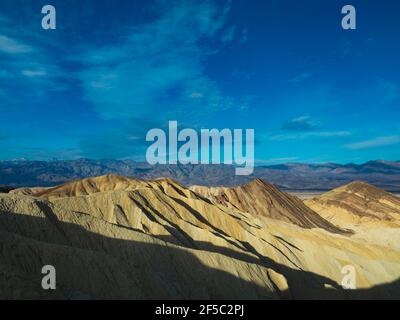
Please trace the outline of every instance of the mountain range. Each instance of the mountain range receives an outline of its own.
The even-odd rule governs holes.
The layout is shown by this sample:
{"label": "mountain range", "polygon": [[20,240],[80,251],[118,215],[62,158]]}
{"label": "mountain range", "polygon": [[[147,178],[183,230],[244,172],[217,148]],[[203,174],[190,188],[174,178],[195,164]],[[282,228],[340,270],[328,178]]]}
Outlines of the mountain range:
{"label": "mountain range", "polygon": [[400,192],[400,161],[372,161],[362,164],[336,164],[332,163],[314,164],[305,164],[293,163],[256,167],[253,176],[235,176],[234,167],[226,165],[161,165],[151,166],[146,163],[137,162],[130,160],[100,160],[81,159],[68,161],[0,161],[0,184],[5,186],[18,187],[53,186],[73,180],[109,174],[115,174],[143,179],[152,179],[162,177],[171,178],[187,186],[204,184],[208,186],[237,186],[252,181],[255,176],[278,186],[283,190],[320,190],[325,191],[356,181],[363,181],[383,189],[393,192]]}

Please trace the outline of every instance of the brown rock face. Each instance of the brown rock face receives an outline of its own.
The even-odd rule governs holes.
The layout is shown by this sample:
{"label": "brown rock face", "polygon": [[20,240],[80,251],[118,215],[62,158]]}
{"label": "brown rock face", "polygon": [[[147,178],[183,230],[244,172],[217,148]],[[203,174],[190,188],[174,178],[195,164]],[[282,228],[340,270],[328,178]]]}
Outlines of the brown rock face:
{"label": "brown rock face", "polygon": [[394,226],[400,222],[400,198],[373,186],[362,182],[355,182],[333,190],[320,196],[305,201],[305,204],[317,212],[323,217],[335,224],[341,226],[346,226],[368,224],[372,225],[377,224],[381,225],[385,224]]}
{"label": "brown rock face", "polygon": [[232,188],[222,187],[208,187],[194,186],[190,189],[208,199],[213,203],[237,210],[255,215],[259,215],[291,223],[304,228],[321,228],[331,232],[342,233],[346,232],[336,227],[309,208],[298,198],[281,191],[273,185],[265,182],[259,179],[256,179],[250,183],[241,186]]}

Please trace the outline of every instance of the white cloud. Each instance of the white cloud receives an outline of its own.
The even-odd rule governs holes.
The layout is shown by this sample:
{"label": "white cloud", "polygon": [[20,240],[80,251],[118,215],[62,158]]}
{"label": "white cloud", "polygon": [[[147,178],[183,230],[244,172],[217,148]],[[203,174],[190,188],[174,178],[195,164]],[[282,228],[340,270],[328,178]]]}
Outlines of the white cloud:
{"label": "white cloud", "polygon": [[128,117],[145,117],[149,115],[167,116],[166,109],[197,120],[199,116],[208,116],[214,112],[233,108],[237,101],[223,94],[216,83],[205,75],[203,63],[207,56],[214,53],[215,38],[219,35],[225,35],[225,40],[229,41],[234,35],[234,28],[225,27],[229,7],[221,6],[214,2],[182,1],[160,8],[158,15],[152,22],[133,26],[119,43],[101,47],[88,47],[79,54],[74,55],[72,60],[82,64],[83,68],[77,74],[83,88],[85,98],[104,119],[124,119]]}
{"label": "white cloud", "polygon": [[274,135],[269,138],[269,140],[274,141],[275,141],[298,140],[310,138],[316,138],[320,137],[324,138],[339,137],[346,137],[351,135],[352,133],[348,131],[316,131],[314,132],[308,132],[289,134],[282,134]]}
{"label": "white cloud", "polygon": [[388,81],[384,79],[379,79],[378,82],[378,88],[380,91],[380,95],[379,95],[381,98],[383,103],[390,103],[395,101],[399,98],[400,94],[398,86],[395,83]]}
{"label": "white cloud", "polygon": [[248,39],[248,32],[247,28],[246,28],[242,30],[240,39],[240,43],[243,44],[247,43]]}
{"label": "white cloud", "polygon": [[[38,36],[31,36],[28,41],[24,41],[19,38],[16,31],[13,32],[17,35],[4,34],[4,29],[13,34],[7,27],[0,26],[0,28],[3,32],[0,36],[0,58],[2,61],[0,72],[0,80],[2,80],[2,87],[7,100],[13,100],[15,96],[14,89],[19,91],[18,99],[22,100],[26,97],[43,97],[47,91],[64,90],[67,82],[62,80],[67,76],[61,68],[52,51],[46,50]],[[21,33],[21,36],[26,36],[26,34]]]}
{"label": "white cloud", "polygon": [[384,137],[379,137],[372,139],[358,142],[350,144],[344,145],[348,149],[354,150],[358,150],[388,146],[400,143],[400,136],[382,136]]}
{"label": "white cloud", "polygon": [[322,132],[318,132],[314,134],[315,136],[326,137],[346,137],[351,135],[352,133],[348,131],[324,131]]}
{"label": "white cloud", "polygon": [[224,32],[221,39],[223,43],[228,43],[233,41],[235,37],[235,27],[231,26],[232,27],[227,28]]}
{"label": "white cloud", "polygon": [[9,37],[2,35],[0,35],[0,52],[6,53],[9,54],[17,54],[28,53],[32,51],[31,47],[21,43]]}
{"label": "white cloud", "polygon": [[297,161],[300,158],[296,157],[284,157],[280,158],[275,158],[264,160],[256,160],[255,163],[257,165],[267,165],[284,163],[288,163]]}
{"label": "white cloud", "polygon": [[306,72],[299,74],[292,78],[289,82],[297,83],[302,82],[310,78],[311,76],[312,78],[312,73]]}
{"label": "white cloud", "polygon": [[281,129],[281,130],[286,131],[295,131],[299,132],[306,131],[314,131],[318,129],[318,123],[308,116],[300,116],[302,117],[295,118],[282,124]]}
{"label": "white cloud", "polygon": [[23,70],[22,73],[24,76],[29,77],[43,77],[47,75],[47,72],[43,70]]}

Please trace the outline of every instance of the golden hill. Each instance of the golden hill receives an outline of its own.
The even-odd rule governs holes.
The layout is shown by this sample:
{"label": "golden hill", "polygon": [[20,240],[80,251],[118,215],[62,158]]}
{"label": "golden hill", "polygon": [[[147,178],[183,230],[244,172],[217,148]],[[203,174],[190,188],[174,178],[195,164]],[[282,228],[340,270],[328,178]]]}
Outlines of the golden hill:
{"label": "golden hill", "polygon": [[366,183],[359,182],[355,182],[333,190],[320,196],[304,201],[308,206],[317,212],[323,217],[335,224],[340,226],[347,227],[352,225],[367,224],[373,225],[374,223],[390,225],[393,226],[400,222],[400,198]]}
{"label": "golden hill", "polygon": [[[15,194],[0,194],[0,298],[61,298],[192,299],[203,299],[354,298],[400,298],[400,251],[350,236],[321,229],[307,229],[262,215],[256,215],[223,205],[217,205],[208,199],[168,179],[144,181],[115,176],[105,176],[72,182],[31,195]],[[40,270],[44,263],[54,265],[57,270],[57,290],[49,292],[40,289],[41,274]],[[353,264],[357,272],[357,290],[349,291],[341,289],[342,267]],[[269,209],[281,211],[297,205],[297,201],[276,190],[279,196],[274,196]]]}
{"label": "golden hill", "polygon": [[[90,178],[69,182],[65,184],[51,188],[33,188],[31,193],[33,196],[45,198],[53,198],[70,197],[86,195],[103,192],[112,191],[129,191],[144,188],[162,188],[166,186],[172,189],[176,187],[179,188],[179,184],[170,179],[160,179],[145,181],[111,174],[103,176]],[[26,189],[18,189],[13,191],[17,194],[19,190],[26,191]]]}
{"label": "golden hill", "polygon": [[332,232],[341,233],[345,232],[324,219],[304,204],[301,200],[296,197],[283,192],[271,184],[266,183],[260,179],[256,179],[249,183],[241,186],[229,188],[227,187],[212,187],[194,186],[190,189],[210,200],[215,204],[224,206],[228,208],[283,221],[297,225],[304,228],[321,228]]}

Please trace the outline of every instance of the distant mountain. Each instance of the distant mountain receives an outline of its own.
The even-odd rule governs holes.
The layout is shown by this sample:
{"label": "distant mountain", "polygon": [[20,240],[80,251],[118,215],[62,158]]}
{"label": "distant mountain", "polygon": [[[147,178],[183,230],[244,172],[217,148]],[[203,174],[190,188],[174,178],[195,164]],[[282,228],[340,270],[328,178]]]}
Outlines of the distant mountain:
{"label": "distant mountain", "polygon": [[359,165],[351,163],[343,165],[331,163],[321,164],[287,164],[279,166],[265,166],[256,170],[256,175],[272,183],[280,185],[283,189],[316,190],[329,190],[356,181],[363,181],[388,191],[396,192],[400,191],[400,162],[378,161],[371,161]]}
{"label": "distant mountain", "polygon": [[329,190],[354,181],[363,181],[389,191],[400,192],[400,161],[393,162],[387,161],[372,161],[359,165],[350,163],[344,165],[331,163],[317,164],[303,164],[293,163],[256,167],[253,176],[235,176],[234,167],[226,165],[163,165],[151,166],[146,163],[137,162],[130,160],[100,160],[80,159],[69,161],[0,161],[0,184],[15,187],[39,186],[44,187],[54,186],[69,181],[89,177],[115,174],[143,179],[152,179],[162,177],[172,178],[185,185],[230,186],[235,186],[250,182],[257,177],[276,185],[285,190]]}

